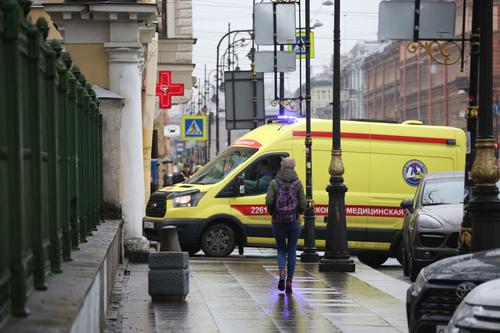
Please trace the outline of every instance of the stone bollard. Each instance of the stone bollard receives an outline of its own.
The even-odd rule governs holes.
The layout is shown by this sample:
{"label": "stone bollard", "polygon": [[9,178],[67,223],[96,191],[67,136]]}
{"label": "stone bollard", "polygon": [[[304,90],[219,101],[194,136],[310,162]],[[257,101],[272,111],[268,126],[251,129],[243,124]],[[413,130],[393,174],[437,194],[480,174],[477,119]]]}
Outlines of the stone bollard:
{"label": "stone bollard", "polygon": [[[149,266],[150,270],[148,276],[148,287],[149,293],[153,301],[183,301],[189,292],[189,256],[187,252],[180,252],[180,248],[177,236],[176,227],[165,227],[160,230],[162,239],[161,248],[160,252],[149,254]],[[174,249],[173,251],[164,251],[165,248]]]}

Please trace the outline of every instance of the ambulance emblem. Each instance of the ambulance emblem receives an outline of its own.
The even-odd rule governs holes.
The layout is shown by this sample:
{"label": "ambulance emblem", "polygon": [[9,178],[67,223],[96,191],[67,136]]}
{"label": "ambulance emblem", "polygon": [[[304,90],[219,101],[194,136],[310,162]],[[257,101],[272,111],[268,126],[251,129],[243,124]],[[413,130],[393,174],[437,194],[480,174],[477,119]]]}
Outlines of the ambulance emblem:
{"label": "ambulance emblem", "polygon": [[407,184],[414,186],[418,186],[423,176],[427,173],[427,169],[423,162],[419,160],[411,160],[406,162],[403,168],[402,173],[403,177]]}

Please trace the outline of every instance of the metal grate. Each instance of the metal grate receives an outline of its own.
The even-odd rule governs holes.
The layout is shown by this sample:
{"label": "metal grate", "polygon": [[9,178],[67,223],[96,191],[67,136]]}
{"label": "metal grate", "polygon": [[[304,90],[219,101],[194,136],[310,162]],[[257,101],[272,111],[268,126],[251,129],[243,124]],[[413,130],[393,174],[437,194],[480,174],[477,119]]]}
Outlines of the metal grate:
{"label": "metal grate", "polygon": [[147,205],[146,208],[146,216],[151,217],[164,217],[166,213],[166,199],[168,195],[168,193],[162,192],[156,192],[151,195]]}
{"label": "metal grate", "polygon": [[422,233],[418,236],[420,236],[420,241],[424,247],[439,247],[443,244],[445,237],[446,236],[442,234],[426,233]]}
{"label": "metal grate", "polygon": [[427,315],[436,316],[445,316],[451,318],[455,310],[459,304],[460,300],[455,293],[455,287],[450,286],[449,288],[435,289],[433,288],[426,291],[419,305],[419,312],[421,316]]}

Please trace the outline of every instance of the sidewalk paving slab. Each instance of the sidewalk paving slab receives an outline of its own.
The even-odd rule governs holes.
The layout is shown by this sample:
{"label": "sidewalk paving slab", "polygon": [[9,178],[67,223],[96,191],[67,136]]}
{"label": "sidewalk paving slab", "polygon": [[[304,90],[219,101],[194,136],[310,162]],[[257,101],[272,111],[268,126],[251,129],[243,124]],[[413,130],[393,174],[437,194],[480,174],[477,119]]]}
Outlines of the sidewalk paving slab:
{"label": "sidewalk paving slab", "polygon": [[355,273],[340,273],[318,272],[318,264],[303,264],[298,261],[294,281],[294,294],[288,295],[277,290],[278,272],[275,259],[269,249],[260,254],[255,248],[244,256],[235,255],[225,258],[212,258],[197,256],[190,258],[190,292],[184,302],[152,302],[148,293],[147,278],[149,269],[147,264],[127,263],[128,276],[124,276],[119,318],[122,332],[204,332],[234,332],[238,333],[273,332],[407,332],[405,305],[403,297],[409,284],[377,271],[357,261]]}

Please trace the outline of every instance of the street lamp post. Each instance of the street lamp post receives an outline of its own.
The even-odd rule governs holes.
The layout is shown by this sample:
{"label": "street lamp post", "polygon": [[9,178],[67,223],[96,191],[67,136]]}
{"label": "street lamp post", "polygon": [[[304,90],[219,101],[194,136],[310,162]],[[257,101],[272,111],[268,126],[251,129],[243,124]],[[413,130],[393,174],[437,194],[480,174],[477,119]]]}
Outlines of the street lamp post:
{"label": "street lamp post", "polygon": [[355,272],[355,265],[349,254],[347,244],[347,234],[345,210],[345,193],[348,191],[343,179],[344,169],[342,160],[341,141],[340,98],[340,0],[335,0],[334,7],[334,26],[333,81],[333,99],[332,134],[332,146],[331,159],[329,168],[330,182],[326,189],[329,196],[327,234],[325,249],[325,255],[321,260],[319,266],[319,271],[351,272]]}
{"label": "street lamp post", "polygon": [[495,155],[492,118],[492,87],[493,83],[492,66],[493,6],[492,0],[480,0],[479,8],[481,21],[480,40],[480,58],[479,103],[478,128],[478,136],[476,142],[476,153],[471,172],[471,176],[474,183],[469,200],[469,210],[472,223],[472,239],[471,243],[472,251],[478,251],[500,247],[500,201],[496,184],[499,178],[500,172]]}
{"label": "street lamp post", "polygon": [[306,161],[306,195],[307,205],[304,214],[304,225],[305,229],[304,250],[301,256],[301,262],[319,262],[319,257],[315,245],[315,211],[313,198],[312,179],[312,149],[311,126],[311,89],[310,52],[310,33],[311,29],[310,22],[310,0],[305,0],[306,39],[306,67],[305,71],[306,79],[306,94],[305,98],[306,104],[306,135],[305,139]]}
{"label": "street lamp post", "polygon": [[220,128],[219,119],[219,73],[220,63],[219,65],[220,57],[220,46],[222,42],[225,38],[229,36],[233,33],[240,33],[244,32],[252,34],[252,30],[232,30],[234,31],[229,31],[224,35],[221,38],[218,43],[217,48],[216,57],[217,55],[216,64],[216,108],[215,112],[216,124],[216,155],[218,155],[220,151],[220,131],[219,126]]}

